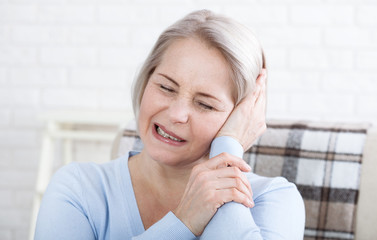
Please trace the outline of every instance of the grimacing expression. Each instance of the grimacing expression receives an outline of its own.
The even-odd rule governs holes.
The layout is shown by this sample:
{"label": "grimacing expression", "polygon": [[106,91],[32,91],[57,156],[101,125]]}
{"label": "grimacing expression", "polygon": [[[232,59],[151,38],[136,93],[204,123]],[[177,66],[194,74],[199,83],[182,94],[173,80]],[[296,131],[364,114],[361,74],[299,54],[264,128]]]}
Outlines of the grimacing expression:
{"label": "grimacing expression", "polygon": [[230,78],[231,68],[219,50],[210,46],[197,38],[188,38],[174,41],[168,48],[162,57],[161,63],[156,67],[147,84],[141,102],[138,122],[140,136],[144,144],[144,151],[153,159],[161,163],[172,166],[187,166],[192,165],[208,153],[211,142],[234,108],[234,87]]}

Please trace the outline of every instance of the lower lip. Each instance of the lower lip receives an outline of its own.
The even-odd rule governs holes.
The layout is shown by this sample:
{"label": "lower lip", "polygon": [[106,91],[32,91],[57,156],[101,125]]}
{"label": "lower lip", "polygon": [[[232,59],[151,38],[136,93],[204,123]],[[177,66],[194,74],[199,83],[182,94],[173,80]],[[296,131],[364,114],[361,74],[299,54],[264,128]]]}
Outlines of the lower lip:
{"label": "lower lip", "polygon": [[177,141],[171,140],[173,139],[166,138],[158,134],[155,126],[153,124],[152,128],[152,132],[154,136],[154,137],[163,142],[173,146],[181,146],[187,143],[186,142],[186,141],[179,142]]}

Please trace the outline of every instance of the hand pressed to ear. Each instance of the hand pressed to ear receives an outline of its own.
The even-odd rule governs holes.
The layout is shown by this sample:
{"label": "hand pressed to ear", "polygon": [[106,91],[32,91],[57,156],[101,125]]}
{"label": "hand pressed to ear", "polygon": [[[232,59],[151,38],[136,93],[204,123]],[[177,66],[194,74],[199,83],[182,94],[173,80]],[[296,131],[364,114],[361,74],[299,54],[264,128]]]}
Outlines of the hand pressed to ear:
{"label": "hand pressed to ear", "polygon": [[266,105],[266,70],[263,68],[261,73],[258,77],[256,81],[256,86],[253,92],[247,95],[234,109],[218,133],[216,137],[225,136],[229,136],[234,138],[239,141],[245,151],[251,147],[255,140],[263,134],[266,129],[265,113]]}

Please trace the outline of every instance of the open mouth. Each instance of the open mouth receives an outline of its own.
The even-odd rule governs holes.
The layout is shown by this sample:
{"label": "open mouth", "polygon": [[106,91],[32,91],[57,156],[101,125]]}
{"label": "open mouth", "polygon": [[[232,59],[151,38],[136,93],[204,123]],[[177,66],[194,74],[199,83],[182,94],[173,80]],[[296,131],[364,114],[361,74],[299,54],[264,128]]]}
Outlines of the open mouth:
{"label": "open mouth", "polygon": [[184,142],[184,140],[182,139],[177,138],[170,135],[163,130],[162,129],[162,128],[155,124],[156,132],[161,136],[165,138],[170,139],[174,141],[180,142]]}

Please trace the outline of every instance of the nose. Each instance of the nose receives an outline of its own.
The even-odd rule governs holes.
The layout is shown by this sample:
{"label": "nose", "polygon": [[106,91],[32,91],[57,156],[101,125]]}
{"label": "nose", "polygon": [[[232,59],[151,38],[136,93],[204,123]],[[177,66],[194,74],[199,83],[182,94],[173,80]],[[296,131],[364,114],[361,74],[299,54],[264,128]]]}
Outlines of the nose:
{"label": "nose", "polygon": [[182,99],[176,99],[172,101],[169,106],[169,118],[172,124],[183,124],[188,122],[189,120],[190,112],[190,108],[189,104]]}

